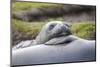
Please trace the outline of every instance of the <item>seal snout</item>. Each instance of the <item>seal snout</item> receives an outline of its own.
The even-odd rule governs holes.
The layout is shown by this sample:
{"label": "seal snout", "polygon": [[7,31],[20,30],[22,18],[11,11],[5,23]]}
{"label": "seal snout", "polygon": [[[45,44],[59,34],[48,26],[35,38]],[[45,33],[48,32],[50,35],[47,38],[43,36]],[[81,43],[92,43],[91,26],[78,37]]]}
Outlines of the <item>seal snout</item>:
{"label": "seal snout", "polygon": [[66,35],[71,35],[72,34],[69,26],[64,24],[62,24],[60,28],[61,32],[59,35],[65,36]]}

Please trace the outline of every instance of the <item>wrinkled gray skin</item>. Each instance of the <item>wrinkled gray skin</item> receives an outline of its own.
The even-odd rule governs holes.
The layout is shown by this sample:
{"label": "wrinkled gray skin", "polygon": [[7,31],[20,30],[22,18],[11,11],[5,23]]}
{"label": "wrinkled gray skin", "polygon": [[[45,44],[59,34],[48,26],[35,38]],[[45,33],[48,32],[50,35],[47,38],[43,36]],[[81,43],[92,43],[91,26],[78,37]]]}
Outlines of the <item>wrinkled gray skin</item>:
{"label": "wrinkled gray skin", "polygon": [[[12,65],[46,64],[46,63],[62,63],[62,62],[75,62],[75,61],[95,61],[95,58],[96,56],[95,56],[95,41],[93,41],[91,40],[90,42],[89,40],[81,39],[82,38],[76,37],[76,36],[69,34],[66,31],[67,35],[65,35],[65,33],[62,32],[62,33],[59,34],[59,33],[56,33],[58,29],[56,30],[56,29],[53,29],[53,28],[56,28],[56,26],[52,28],[50,28],[50,25],[49,24],[53,24],[53,23],[49,23],[49,24],[47,24],[47,26],[44,26],[44,28],[43,28],[39,35],[37,36],[36,41],[37,41],[36,44],[39,44],[39,45],[34,45],[34,46],[27,47],[22,49],[17,49],[17,50],[14,50],[12,51]],[[44,35],[46,35],[46,37],[45,36],[43,37],[43,40],[40,39],[40,40],[39,40],[39,38],[42,38],[42,36],[40,37],[40,35],[42,35],[42,32],[44,33]],[[66,26],[66,29],[69,30],[68,26]],[[63,28],[60,28],[59,32],[60,30],[63,31]],[[49,30],[49,27],[51,31],[46,31]],[[52,31],[55,31],[53,33],[51,33]],[[61,27],[58,25],[58,27],[57,27],[58,28],[58,27]],[[49,34],[46,34],[46,33],[49,33]],[[56,33],[57,35],[54,35]],[[53,37],[53,35],[55,36]],[[50,38],[49,36],[51,36]],[[46,40],[46,38],[48,39]],[[39,41],[41,41],[40,43]],[[38,41],[39,43],[37,43]],[[59,24],[59,23],[56,23]],[[63,26],[63,23],[62,23]],[[53,35],[50,34],[53,34]],[[47,27],[47,26],[49,26]],[[47,28],[45,29],[45,28]],[[62,27],[62,26],[61,26]],[[67,28],[68,28],[68,29]],[[44,29],[44,30],[43,30]],[[49,32],[50,32],[50,33]]]}

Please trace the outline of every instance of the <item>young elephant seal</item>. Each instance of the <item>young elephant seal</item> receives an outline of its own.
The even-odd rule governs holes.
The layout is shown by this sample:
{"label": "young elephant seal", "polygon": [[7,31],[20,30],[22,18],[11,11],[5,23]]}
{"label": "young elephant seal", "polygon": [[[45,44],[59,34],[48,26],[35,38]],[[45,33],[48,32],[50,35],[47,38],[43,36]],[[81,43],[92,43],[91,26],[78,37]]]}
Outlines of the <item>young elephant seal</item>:
{"label": "young elephant seal", "polygon": [[[36,39],[36,45],[28,47],[22,49],[14,50],[12,52],[12,63],[13,67],[15,65],[23,65],[36,64],[40,64],[55,63],[72,62],[89,61],[95,61],[96,59],[96,52],[95,41],[90,40],[86,40],[73,35],[69,32],[70,30],[68,26],[62,23],[57,21],[58,22],[51,22],[47,24],[46,23],[46,27],[45,25],[42,30],[39,34]],[[37,45],[38,44],[40,45]]]}
{"label": "young elephant seal", "polygon": [[70,35],[71,33],[70,29],[70,25],[66,23],[62,23],[61,21],[53,21],[49,22],[45,25],[43,27],[39,34],[37,36],[35,40],[31,40],[23,41],[18,44],[14,47],[13,46],[13,50],[17,50],[16,49],[28,47],[34,45],[44,44],[45,43],[51,39],[57,37]]}

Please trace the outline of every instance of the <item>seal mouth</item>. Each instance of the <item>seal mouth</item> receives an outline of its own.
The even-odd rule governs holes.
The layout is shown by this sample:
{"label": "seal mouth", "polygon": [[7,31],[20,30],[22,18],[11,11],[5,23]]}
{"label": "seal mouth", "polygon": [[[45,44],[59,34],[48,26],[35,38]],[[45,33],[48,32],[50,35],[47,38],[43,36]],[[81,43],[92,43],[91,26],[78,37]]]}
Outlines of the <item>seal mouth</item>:
{"label": "seal mouth", "polygon": [[72,34],[71,30],[70,29],[70,28],[65,25],[64,24],[61,28],[61,30],[63,31],[59,32],[58,36],[67,36]]}

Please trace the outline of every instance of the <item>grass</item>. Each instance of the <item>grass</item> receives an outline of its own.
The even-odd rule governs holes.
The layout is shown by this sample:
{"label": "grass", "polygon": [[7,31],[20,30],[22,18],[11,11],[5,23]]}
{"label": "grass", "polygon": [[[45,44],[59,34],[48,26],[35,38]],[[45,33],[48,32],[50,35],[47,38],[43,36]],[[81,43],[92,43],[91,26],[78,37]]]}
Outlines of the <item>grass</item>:
{"label": "grass", "polygon": [[[35,22],[37,21],[33,22],[29,22],[31,23],[22,21],[14,19],[12,21],[12,29],[14,29],[14,32],[12,34],[13,38],[12,36],[13,40],[13,44],[12,42],[13,45],[17,44],[17,43],[22,41],[23,40],[30,40],[35,39],[38,34],[42,28],[46,23],[47,22],[41,22],[39,21]],[[82,38],[87,39],[91,40],[89,39],[95,39],[95,23],[94,22],[90,22],[84,21],[85,22],[77,23],[73,23],[71,27],[71,32],[72,30],[73,35],[75,35]]]}
{"label": "grass", "polygon": [[[50,7],[56,7],[56,8],[60,6],[62,7],[62,5],[58,4],[48,3],[44,3],[28,2],[13,2],[12,5],[12,12],[13,16],[12,21],[12,27],[14,28],[11,28],[15,30],[14,31],[12,35],[13,35],[13,40],[14,44],[18,44],[15,42],[23,40],[31,40],[35,38],[38,34],[43,26],[45,25],[47,21],[58,20],[62,21],[65,20],[63,16],[62,15],[58,17],[58,14],[57,17],[53,16],[53,18],[49,17],[47,19],[39,21],[36,19],[35,21],[29,22],[23,20],[23,21],[16,18],[15,14],[21,11],[26,11],[26,16],[27,14],[27,12],[31,12],[32,10],[32,8],[46,8],[46,9]],[[95,25],[94,21],[85,21],[81,20],[84,22],[76,23],[72,23],[71,30],[73,34],[74,35],[75,35],[82,38],[87,39],[95,39]],[[75,8],[69,7],[65,9],[67,10],[65,11],[72,12],[70,11],[74,12],[80,9],[81,8],[77,8],[77,9],[74,7]],[[70,15],[69,16],[72,14],[70,13],[69,13]],[[29,15],[28,16],[30,19]],[[24,15],[23,17],[25,17]]]}
{"label": "grass", "polygon": [[[15,20],[15,19],[11,21],[13,22],[12,25],[15,29],[16,30],[21,33],[25,33],[26,36],[30,36],[34,38],[39,32],[44,24],[46,24],[44,22],[36,23],[38,22],[31,23],[33,22],[29,23],[18,20]],[[24,35],[23,34],[23,36],[24,36]]]}
{"label": "grass", "polygon": [[[82,38],[88,39],[95,38],[95,24],[96,23],[92,22],[84,21],[86,22],[76,23],[72,24],[71,29],[71,30],[73,34]],[[13,25],[17,31],[24,33],[25,33],[25,35],[33,37],[37,37],[36,36],[39,32],[43,26],[44,25],[47,23],[43,22],[37,22],[31,23],[33,22],[29,23],[18,20],[13,20]]]}
{"label": "grass", "polygon": [[30,9],[34,8],[47,7],[52,7],[50,6],[56,7],[61,5],[50,3],[42,3],[30,2],[14,2],[12,5],[13,12],[14,10],[15,12],[17,11],[28,10],[32,10]]}
{"label": "grass", "polygon": [[95,24],[92,20],[92,22],[86,21],[79,23],[74,23],[71,28],[72,31],[74,35],[78,36],[85,39],[95,39]]}

